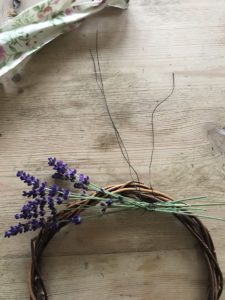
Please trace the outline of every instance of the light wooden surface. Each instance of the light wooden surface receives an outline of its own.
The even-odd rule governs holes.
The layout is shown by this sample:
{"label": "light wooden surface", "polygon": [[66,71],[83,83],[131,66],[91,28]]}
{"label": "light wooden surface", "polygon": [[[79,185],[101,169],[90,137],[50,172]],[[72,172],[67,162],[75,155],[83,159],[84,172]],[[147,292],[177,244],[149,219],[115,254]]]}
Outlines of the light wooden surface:
{"label": "light wooden surface", "polygon": [[[0,208],[0,236],[13,222],[13,216],[23,202],[20,192],[25,187],[15,177],[16,170],[23,169],[43,179],[49,179],[51,175],[46,163],[47,156],[54,156],[67,161],[89,175],[96,183],[104,185],[129,181],[129,172],[118,148],[102,99],[95,82],[88,48],[94,48],[96,28],[99,32],[100,57],[110,109],[133,162],[143,182],[148,183],[148,167],[152,145],[150,122],[151,113],[157,102],[166,96],[171,88],[171,73],[176,73],[176,89],[172,98],[162,105],[155,117],[155,132],[156,146],[152,170],[153,186],[175,197],[206,195],[210,201],[225,200],[225,170],[223,138],[218,145],[213,129],[225,127],[225,2],[221,0],[161,0],[131,1],[130,8],[126,12],[110,9],[85,22],[78,31],[63,36],[47,46],[31,59],[22,73],[22,81],[16,84],[12,83],[9,76],[3,80],[0,86],[0,186],[1,193]],[[78,227],[68,227],[58,234],[45,253],[43,273],[46,281],[50,299],[102,300],[107,299],[162,300],[206,300],[206,289],[205,266],[195,242],[181,225],[170,216],[153,215],[133,213],[111,216],[100,221],[93,220]],[[27,288],[27,271],[30,260],[30,234],[7,240],[0,238],[0,299],[28,299]],[[214,239],[221,268],[225,273],[225,237],[224,222],[205,221]],[[1,21],[6,18],[9,1],[0,0]],[[213,211],[219,217],[225,216],[225,209]],[[22,0],[23,8],[36,1]],[[220,299],[225,300],[225,293]]]}

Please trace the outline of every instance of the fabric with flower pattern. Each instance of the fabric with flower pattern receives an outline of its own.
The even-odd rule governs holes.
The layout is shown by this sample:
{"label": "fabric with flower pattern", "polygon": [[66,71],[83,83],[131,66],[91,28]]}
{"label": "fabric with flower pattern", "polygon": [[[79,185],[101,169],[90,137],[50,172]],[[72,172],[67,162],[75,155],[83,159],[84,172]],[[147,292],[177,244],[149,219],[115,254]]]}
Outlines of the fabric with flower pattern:
{"label": "fabric with flower pattern", "polygon": [[23,61],[32,54],[36,52],[54,39],[64,33],[75,29],[88,17],[99,12],[109,5],[123,9],[127,8],[129,0],[45,0],[27,9],[16,17],[10,20],[0,28],[0,76],[5,74]]}

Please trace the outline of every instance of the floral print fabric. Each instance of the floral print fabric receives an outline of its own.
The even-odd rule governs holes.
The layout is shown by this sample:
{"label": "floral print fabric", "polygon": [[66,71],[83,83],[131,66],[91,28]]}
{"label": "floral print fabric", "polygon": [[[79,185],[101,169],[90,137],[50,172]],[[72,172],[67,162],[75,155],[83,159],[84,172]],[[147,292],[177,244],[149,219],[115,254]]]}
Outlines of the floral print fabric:
{"label": "floral print fabric", "polygon": [[45,0],[29,8],[16,17],[10,20],[0,28],[0,77],[15,67],[26,58],[63,33],[74,30],[89,16],[99,12],[107,6],[113,6],[123,9],[127,8],[129,0]]}

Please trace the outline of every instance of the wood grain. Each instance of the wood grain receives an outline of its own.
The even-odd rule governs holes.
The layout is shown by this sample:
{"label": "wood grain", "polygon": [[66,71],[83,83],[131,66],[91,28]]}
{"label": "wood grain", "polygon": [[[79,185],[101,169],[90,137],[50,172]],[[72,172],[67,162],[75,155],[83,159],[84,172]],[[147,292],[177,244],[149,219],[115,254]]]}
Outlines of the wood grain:
{"label": "wood grain", "polygon": [[[224,200],[225,163],[223,154],[219,151],[210,135],[215,128],[223,128],[225,124],[225,38],[225,4],[223,0],[171,0],[131,1],[129,10],[123,12],[113,9],[109,9],[86,21],[78,31],[60,37],[36,54],[21,72],[22,80],[16,84],[11,81],[12,74],[8,74],[0,86],[0,227],[1,235],[14,222],[12,217],[24,201],[20,195],[23,186],[15,177],[16,170],[23,169],[50,181],[50,173],[45,160],[51,155],[67,161],[89,175],[97,184],[106,185],[129,180],[129,170],[121,155],[100,94],[96,86],[89,49],[95,47],[95,33],[98,27],[100,56],[106,91],[111,112],[129,152],[131,159],[143,182],[148,183],[148,167],[152,146],[151,113],[157,103],[167,95],[171,88],[173,71],[176,79],[176,89],[172,97],[161,106],[155,117],[155,151],[152,169],[153,186],[175,197],[206,195],[210,201]],[[100,221],[94,220],[76,228],[68,227],[54,239],[45,253],[43,273],[46,280],[51,299],[86,300],[104,299],[167,300],[177,299],[188,300],[205,300],[206,284],[204,264],[195,242],[181,225],[171,217],[158,215],[121,214]],[[7,240],[0,238],[0,284],[1,288],[0,299],[28,299],[27,288],[27,269],[30,259],[29,241],[32,235]],[[225,244],[224,223],[205,220],[213,236],[222,270],[225,271]],[[6,19],[10,1],[0,0],[1,23]],[[37,1],[23,0],[23,9]],[[225,210],[213,210],[217,216],[225,216]],[[225,293],[220,299],[225,300]]]}

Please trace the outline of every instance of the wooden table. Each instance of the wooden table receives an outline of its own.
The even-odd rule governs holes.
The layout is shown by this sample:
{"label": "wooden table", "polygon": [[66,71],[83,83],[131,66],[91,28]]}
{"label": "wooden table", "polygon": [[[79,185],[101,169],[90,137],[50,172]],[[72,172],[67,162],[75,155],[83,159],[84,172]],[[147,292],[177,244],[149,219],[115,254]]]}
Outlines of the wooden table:
{"label": "wooden table", "polygon": [[[39,177],[50,181],[50,170],[46,163],[48,156],[55,156],[68,162],[90,176],[94,182],[103,185],[130,181],[129,170],[122,157],[100,93],[96,85],[89,50],[95,48],[95,33],[98,28],[100,59],[110,111],[126,146],[132,162],[139,174],[141,181],[148,184],[148,168],[152,147],[151,114],[157,103],[170,93],[172,82],[172,73],[175,72],[176,86],[173,96],[159,108],[155,115],[155,149],[152,170],[152,183],[154,187],[176,198],[194,196],[208,196],[208,201],[224,201],[225,181],[225,137],[216,135],[216,129],[225,127],[225,2],[221,0],[194,0],[131,1],[129,10],[122,12],[115,9],[109,9],[88,20],[75,32],[60,37],[35,55],[21,72],[22,80],[16,84],[11,81],[11,75],[7,75],[0,86],[0,185],[1,194],[0,207],[0,225],[1,235],[14,222],[13,216],[24,202],[20,194],[25,187],[15,176],[17,170],[23,169]],[[49,294],[49,299],[104,300],[124,299],[145,300],[206,300],[206,290],[205,265],[196,243],[186,230],[172,216],[137,213],[122,214],[84,223],[78,227],[69,226],[57,235],[45,252],[43,272]],[[27,286],[27,274],[30,261],[30,239],[33,234],[8,239],[0,238],[0,299],[28,299]],[[205,221],[214,239],[221,268],[225,271],[225,223],[216,221]],[[10,1],[0,0],[1,17],[6,17]],[[211,214],[221,217],[225,217],[225,208],[212,210]],[[35,1],[22,0],[22,9]]]}

